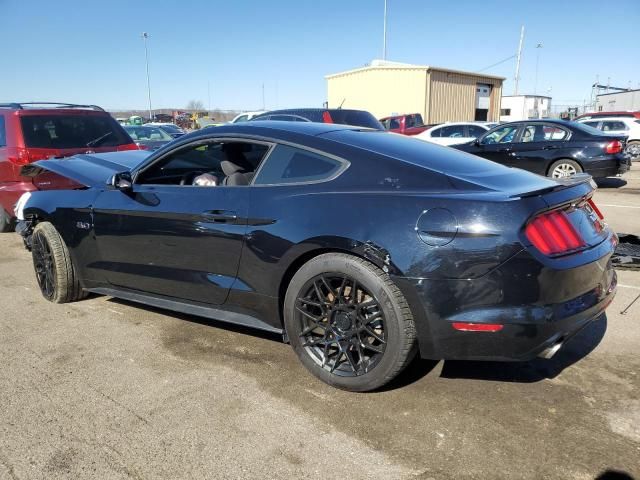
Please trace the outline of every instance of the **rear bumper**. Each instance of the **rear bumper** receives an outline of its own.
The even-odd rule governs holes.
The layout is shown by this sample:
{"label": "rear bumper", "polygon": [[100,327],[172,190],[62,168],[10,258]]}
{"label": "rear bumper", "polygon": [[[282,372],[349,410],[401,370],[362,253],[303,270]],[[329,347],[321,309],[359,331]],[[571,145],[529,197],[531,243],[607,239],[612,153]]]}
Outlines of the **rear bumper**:
{"label": "rear bumper", "polygon": [[[405,294],[415,317],[421,356],[425,358],[459,360],[523,361],[550,354],[550,347],[566,341],[591,322],[599,318],[616,295],[616,275],[611,265],[610,254],[586,265],[561,270],[542,267],[524,251],[490,274],[474,280],[437,280],[398,278],[394,279]],[[454,322],[500,324],[504,327],[498,332],[479,332],[459,331],[452,327]]]}
{"label": "rear bumper", "polygon": [[631,157],[627,155],[617,155],[615,158],[611,159],[596,161],[590,164],[585,165],[585,172],[590,174],[593,178],[599,178],[610,177],[623,174],[631,169]]}
{"label": "rear bumper", "polygon": [[0,182],[0,207],[2,208],[12,216],[15,216],[14,206],[23,193],[37,190],[33,183],[30,181],[21,181],[19,182]]}

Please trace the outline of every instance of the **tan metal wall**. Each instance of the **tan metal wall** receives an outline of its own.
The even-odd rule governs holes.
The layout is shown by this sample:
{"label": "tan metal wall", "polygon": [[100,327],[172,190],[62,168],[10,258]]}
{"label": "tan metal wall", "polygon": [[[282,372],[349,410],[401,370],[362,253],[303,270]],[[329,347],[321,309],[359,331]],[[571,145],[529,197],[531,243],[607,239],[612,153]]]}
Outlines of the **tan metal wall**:
{"label": "tan metal wall", "polygon": [[429,84],[427,88],[429,94],[427,99],[428,107],[428,112],[424,117],[425,123],[436,123],[450,121],[473,121],[475,117],[476,88],[478,83],[491,85],[492,89],[488,117],[488,121],[499,121],[500,103],[502,88],[502,80],[480,76],[474,76],[443,71],[431,70],[429,74]]}
{"label": "tan metal wall", "polygon": [[351,72],[327,78],[327,100],[330,108],[337,108],[342,104],[343,108],[361,109],[369,111],[377,118],[385,117],[393,114],[418,113],[425,115],[427,74],[425,68],[397,68],[383,67]]}

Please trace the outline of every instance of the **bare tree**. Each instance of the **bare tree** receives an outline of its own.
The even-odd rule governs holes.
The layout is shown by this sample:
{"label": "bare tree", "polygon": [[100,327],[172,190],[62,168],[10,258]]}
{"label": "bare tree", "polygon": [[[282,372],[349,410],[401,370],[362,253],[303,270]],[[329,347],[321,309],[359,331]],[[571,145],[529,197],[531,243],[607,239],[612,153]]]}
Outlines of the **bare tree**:
{"label": "bare tree", "polygon": [[203,111],[204,109],[204,104],[202,101],[198,100],[190,100],[186,106],[186,110],[191,111]]}

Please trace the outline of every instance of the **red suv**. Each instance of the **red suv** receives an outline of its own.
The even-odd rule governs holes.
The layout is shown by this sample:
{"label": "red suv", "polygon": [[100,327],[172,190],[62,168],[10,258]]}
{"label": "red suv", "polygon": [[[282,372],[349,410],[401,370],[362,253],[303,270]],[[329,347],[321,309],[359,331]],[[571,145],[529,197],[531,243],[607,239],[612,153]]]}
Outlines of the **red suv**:
{"label": "red suv", "polygon": [[[14,224],[14,213],[13,206],[24,192],[38,189],[29,178],[20,176],[20,170],[23,165],[42,159],[67,157],[80,153],[107,152],[139,149],[130,137],[118,123],[106,112],[98,106],[51,103],[10,103],[0,105],[0,232],[12,231]],[[56,188],[55,184],[47,188]]]}

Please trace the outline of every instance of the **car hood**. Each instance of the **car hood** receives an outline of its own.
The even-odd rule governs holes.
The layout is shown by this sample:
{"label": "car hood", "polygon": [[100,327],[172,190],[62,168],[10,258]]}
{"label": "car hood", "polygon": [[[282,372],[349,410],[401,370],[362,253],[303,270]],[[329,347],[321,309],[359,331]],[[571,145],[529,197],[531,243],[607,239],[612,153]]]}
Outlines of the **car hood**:
{"label": "car hood", "polygon": [[152,152],[142,150],[138,151],[117,152],[100,154],[83,154],[61,159],[54,159],[38,161],[21,168],[21,175],[27,177],[34,177],[46,170],[68,178],[88,187],[104,186],[109,179],[116,173],[132,170],[146,160]]}

